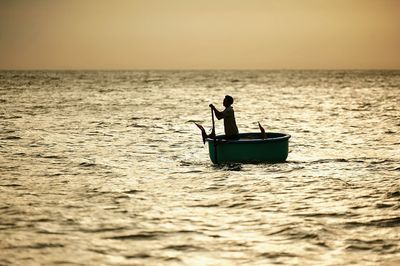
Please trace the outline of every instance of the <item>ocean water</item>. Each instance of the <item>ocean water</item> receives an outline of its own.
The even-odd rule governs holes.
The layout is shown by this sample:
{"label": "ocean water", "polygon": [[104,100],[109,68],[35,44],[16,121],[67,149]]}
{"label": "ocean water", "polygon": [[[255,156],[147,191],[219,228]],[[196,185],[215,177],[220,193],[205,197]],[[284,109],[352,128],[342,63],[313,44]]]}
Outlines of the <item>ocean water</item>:
{"label": "ocean water", "polygon": [[[24,72],[2,71],[0,75],[0,265],[400,265],[400,71],[108,71]],[[222,101],[225,94],[233,95],[237,122],[240,132],[258,132],[258,120],[268,132],[281,132],[291,134],[289,155],[286,163],[272,164],[213,165],[194,122],[200,123],[209,130],[211,126],[210,102],[222,110]],[[216,121],[216,133],[223,133],[223,121]]]}

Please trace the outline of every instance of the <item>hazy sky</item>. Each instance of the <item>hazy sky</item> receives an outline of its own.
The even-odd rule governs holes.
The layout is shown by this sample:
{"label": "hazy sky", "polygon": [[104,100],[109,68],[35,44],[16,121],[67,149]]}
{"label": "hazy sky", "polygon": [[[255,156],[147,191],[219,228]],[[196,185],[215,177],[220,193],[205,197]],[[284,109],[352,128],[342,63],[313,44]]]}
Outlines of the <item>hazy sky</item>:
{"label": "hazy sky", "polygon": [[400,0],[124,0],[0,0],[0,69],[311,69],[400,69]]}

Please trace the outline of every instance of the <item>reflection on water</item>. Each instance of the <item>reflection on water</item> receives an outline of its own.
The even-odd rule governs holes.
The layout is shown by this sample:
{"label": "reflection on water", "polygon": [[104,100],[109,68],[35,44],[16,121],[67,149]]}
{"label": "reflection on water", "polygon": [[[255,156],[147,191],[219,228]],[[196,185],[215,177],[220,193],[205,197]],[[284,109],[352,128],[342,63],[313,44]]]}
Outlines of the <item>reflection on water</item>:
{"label": "reflection on water", "polygon": [[[296,265],[314,264],[319,265],[398,265],[400,261],[400,151],[400,71],[292,71],[122,72],[0,72],[0,264],[69,264],[164,265],[175,264],[198,265],[271,265],[275,264]],[[196,121],[210,129],[211,121],[208,103],[221,104],[224,94],[234,95],[237,122],[241,132],[258,132],[257,120],[261,122],[267,131],[291,133],[288,162],[280,164],[212,166],[197,129],[192,122]],[[220,120],[217,124],[217,134],[224,131]]]}

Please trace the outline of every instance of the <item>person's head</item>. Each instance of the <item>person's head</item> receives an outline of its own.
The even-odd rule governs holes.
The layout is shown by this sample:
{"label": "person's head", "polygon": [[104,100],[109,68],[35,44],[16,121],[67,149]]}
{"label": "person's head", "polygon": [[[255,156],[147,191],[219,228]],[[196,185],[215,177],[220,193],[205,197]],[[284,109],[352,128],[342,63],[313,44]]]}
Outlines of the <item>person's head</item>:
{"label": "person's head", "polygon": [[225,107],[228,107],[233,104],[234,101],[232,97],[228,95],[226,95],[224,99],[223,104]]}

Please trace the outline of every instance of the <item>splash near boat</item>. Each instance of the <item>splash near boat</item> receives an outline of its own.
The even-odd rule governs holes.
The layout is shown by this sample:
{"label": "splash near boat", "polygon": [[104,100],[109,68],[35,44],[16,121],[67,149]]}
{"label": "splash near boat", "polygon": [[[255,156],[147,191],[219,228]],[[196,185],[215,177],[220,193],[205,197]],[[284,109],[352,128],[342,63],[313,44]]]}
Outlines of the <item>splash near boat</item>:
{"label": "splash near boat", "polygon": [[247,133],[239,134],[239,140],[226,140],[224,135],[219,135],[214,138],[205,138],[208,144],[210,160],[215,164],[226,163],[274,163],[285,162],[288,156],[289,146],[289,140],[291,137],[289,134],[268,132],[266,134],[266,138],[263,138],[262,133]]}

